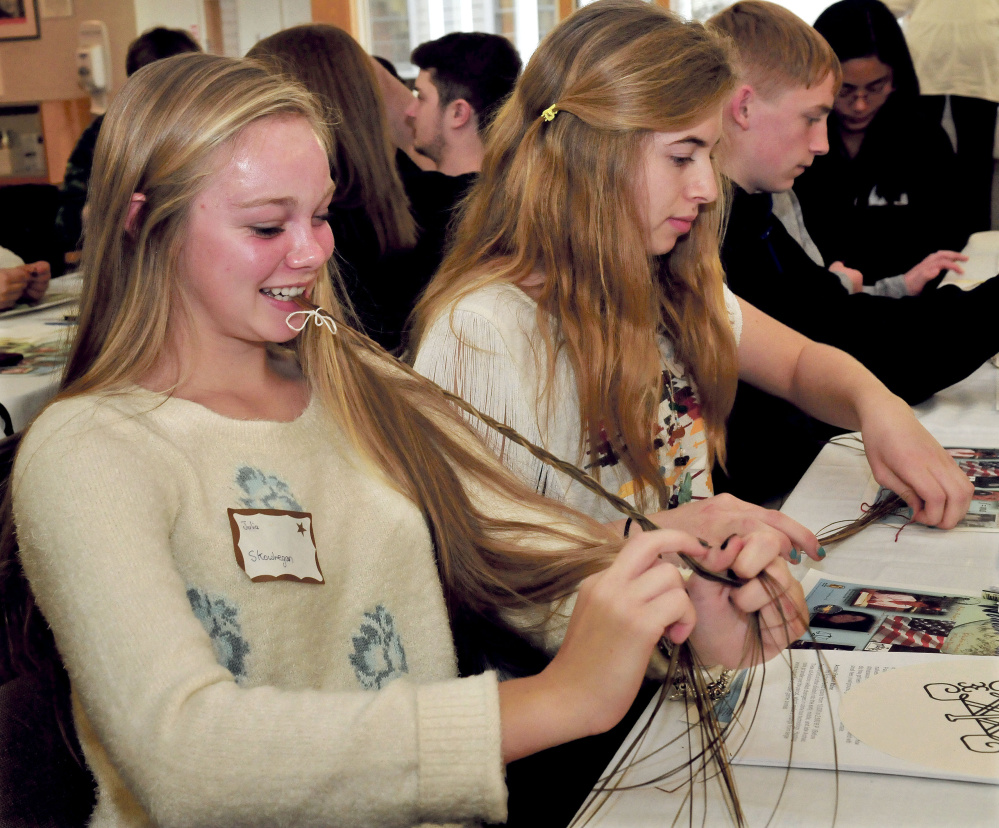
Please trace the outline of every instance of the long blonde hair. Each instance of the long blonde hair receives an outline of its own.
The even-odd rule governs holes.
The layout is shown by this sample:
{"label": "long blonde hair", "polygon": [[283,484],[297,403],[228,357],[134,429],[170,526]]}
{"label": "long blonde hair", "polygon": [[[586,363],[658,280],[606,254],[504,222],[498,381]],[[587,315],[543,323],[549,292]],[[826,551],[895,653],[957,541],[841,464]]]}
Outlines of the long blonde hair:
{"label": "long blonde hair", "polygon": [[[301,85],[274,75],[255,62],[198,54],[164,60],[139,71],[119,93],[108,112],[97,145],[90,197],[92,214],[102,217],[84,243],[83,266],[85,275],[79,329],[57,401],[80,394],[123,391],[150,371],[164,350],[179,296],[179,256],[192,203],[227,151],[249,125],[274,117],[305,117],[321,141],[328,133],[317,103]],[[480,444],[438,393],[424,380],[406,376],[385,352],[361,345],[359,334],[334,336],[311,325],[293,343],[312,391],[375,469],[423,511],[433,535],[444,592],[452,620],[484,619],[488,628],[503,627],[498,610],[546,603],[567,595],[587,575],[604,568],[621,544],[603,527],[526,489]],[[24,630],[23,649],[41,649],[38,640],[52,642],[28,592],[20,606],[4,605],[8,630]],[[336,277],[324,271],[318,279],[313,298],[342,322],[350,312],[339,305]],[[0,593],[18,577],[8,501],[4,551],[0,558]],[[498,516],[481,506],[482,498],[534,509],[539,526]],[[133,192],[145,196],[135,216],[128,218]],[[45,660],[36,655],[15,652],[14,662]]]}
{"label": "long blonde hair", "polygon": [[417,229],[398,170],[381,92],[368,56],[350,34],[332,25],[313,24],[291,27],[261,40],[246,55],[278,71],[287,73],[305,86],[324,106],[326,119],[331,125],[331,171],[337,186],[333,204],[347,208],[362,207],[372,223],[382,253],[411,247],[416,243]]}
{"label": "long blonde hair", "polygon": [[[603,429],[633,475],[655,488],[662,508],[669,496],[652,447],[652,426],[662,393],[662,368],[656,333],[667,335],[698,386],[712,457],[724,458],[724,423],[734,398],[736,375],[735,345],[724,304],[719,247],[724,207],[722,200],[703,210],[688,237],[680,241],[665,261],[648,256],[634,194],[644,140],[651,132],[687,129],[716,113],[735,83],[724,42],[700,26],[640,0],[601,0],[572,14],[547,36],[532,57],[512,95],[493,123],[482,174],[465,206],[452,249],[414,311],[414,344],[460,297],[494,281],[516,282],[536,272],[545,275],[538,302],[538,323],[548,345],[548,378],[554,375],[556,357],[564,351],[575,373],[580,405],[582,438],[594,447]],[[554,105],[558,114],[549,123],[541,114]]]}

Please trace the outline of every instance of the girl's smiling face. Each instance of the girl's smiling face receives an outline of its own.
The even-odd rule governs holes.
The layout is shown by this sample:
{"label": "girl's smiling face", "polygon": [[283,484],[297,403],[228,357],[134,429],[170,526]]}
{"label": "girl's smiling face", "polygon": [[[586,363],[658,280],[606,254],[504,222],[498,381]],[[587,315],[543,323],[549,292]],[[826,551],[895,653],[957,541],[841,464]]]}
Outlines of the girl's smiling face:
{"label": "girl's smiling face", "polygon": [[181,257],[179,283],[191,325],[201,346],[218,347],[238,341],[249,343],[284,342],[296,334],[285,322],[287,315],[298,308],[291,300],[296,294],[309,294],[321,269],[333,251],[333,235],[326,216],[333,189],[326,153],[306,119],[299,117],[269,117],[248,126],[228,149],[222,149],[221,164],[192,203]]}

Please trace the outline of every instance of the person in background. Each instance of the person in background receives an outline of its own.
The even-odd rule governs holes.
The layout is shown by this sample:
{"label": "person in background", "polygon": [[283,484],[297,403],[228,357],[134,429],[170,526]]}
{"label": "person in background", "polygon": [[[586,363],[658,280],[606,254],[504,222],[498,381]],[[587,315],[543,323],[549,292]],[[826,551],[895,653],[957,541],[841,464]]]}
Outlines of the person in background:
{"label": "person in background", "polygon": [[337,188],[327,216],[336,240],[336,257],[349,298],[365,331],[389,351],[400,348],[408,316],[417,296],[438,266],[443,253],[447,225],[453,208],[470,183],[472,176],[455,177],[418,170],[395,146],[374,63],[349,33],[332,25],[312,24],[288,28],[258,42],[246,55],[297,79],[324,103],[330,124],[346,126],[336,131],[330,165]]}
{"label": "person in background", "polygon": [[521,69],[521,60],[511,42],[502,36],[477,32],[455,32],[418,46],[412,53],[412,61],[420,70],[415,82],[415,96],[406,114],[411,118],[416,150],[434,161],[439,172],[453,176],[481,171],[484,149],[484,136],[498,108],[511,92]]}
{"label": "person in background", "polygon": [[997,114],[999,107],[999,0],[886,0],[886,4],[897,16],[908,15],[906,36],[920,82],[924,105],[935,121],[940,122],[948,99],[956,136],[956,149],[959,171],[947,201],[955,201],[966,218],[965,231],[972,232],[989,230],[996,219],[991,213]]}
{"label": "person in background", "polygon": [[[55,229],[67,251],[75,251],[79,246],[83,230],[83,218],[92,168],[94,151],[104,116],[99,114],[81,135],[68,161],[61,190],[62,203],[56,217]],[[177,54],[202,51],[200,45],[185,30],[154,27],[143,33],[130,44],[126,56],[126,76],[130,75],[149,63]]]}
{"label": "person in background", "polygon": [[953,201],[957,170],[951,143],[940,124],[927,119],[919,105],[919,85],[901,29],[890,11],[880,0],[840,0],[820,14],[813,27],[828,41],[841,63],[843,79],[828,121],[829,153],[816,156],[812,166],[796,179],[793,192],[799,199],[806,227],[826,262],[838,261],[861,273],[867,286],[889,279],[898,286],[893,295],[919,294],[927,280],[937,275],[931,268],[915,266],[939,250],[938,259],[956,258],[969,236],[968,216],[960,201]]}
{"label": "person in background", "polygon": [[51,270],[48,262],[42,261],[26,264],[19,256],[0,246],[0,310],[9,309],[22,299],[32,302],[41,301],[46,291],[51,277]]}
{"label": "person in background", "polygon": [[[150,65],[135,75],[113,101],[98,143],[90,203],[103,220],[85,238],[80,326],[59,393],[21,438],[10,487],[19,558],[0,560],[0,577],[21,565],[38,610],[2,601],[11,635],[15,648],[41,634],[49,660],[61,656],[71,683],[76,730],[98,788],[90,824],[358,826],[501,822],[506,818],[505,764],[542,749],[605,731],[627,711],[664,635],[675,644],[689,639],[705,663],[735,667],[773,657],[805,629],[803,591],[779,556],[781,546],[710,534],[711,550],[684,532],[648,532],[623,543],[619,534],[528,490],[502,467],[434,390],[348,330],[326,262],[334,247],[325,212],[333,191],[326,115],[304,89],[248,60],[193,54]],[[451,620],[465,615],[526,635],[557,654],[538,675],[499,682],[495,670],[460,673]],[[673,562],[678,552],[750,579],[735,590],[692,575],[686,583]],[[301,295],[327,309],[328,318],[298,309]]]}
{"label": "person in background", "polygon": [[402,81],[394,64],[386,58],[376,55],[371,55],[372,59],[380,65],[391,75],[397,80]]}
{"label": "person in background", "polygon": [[[815,158],[828,152],[827,120],[841,82],[840,64],[828,43],[810,26],[784,7],[761,0],[742,0],[710,18],[707,25],[729,37],[735,46],[739,81],[724,108],[724,137],[718,165],[736,186],[722,248],[722,260],[729,287],[744,301],[811,339],[847,351],[904,401],[914,404],[969,375],[999,350],[999,329],[991,325],[969,326],[966,319],[999,302],[999,278],[967,292],[951,285],[912,297],[892,298],[847,292],[836,275],[812,260],[772,213],[772,194],[787,191]],[[716,468],[718,488],[757,503],[789,492],[834,430],[766,391],[741,382],[728,424],[726,469]]]}
{"label": "person in background", "polygon": [[382,96],[388,122],[392,143],[405,154],[406,158],[396,158],[400,166],[400,171],[404,174],[415,167],[419,170],[436,171],[436,165],[432,159],[416,151],[411,120],[406,114],[413,100],[413,91],[400,78],[393,64],[384,58],[372,55],[371,60]]}
{"label": "person in background", "polygon": [[[584,468],[611,491],[674,527],[712,511],[735,513],[794,535],[771,511],[712,496],[711,460],[725,456],[725,425],[738,376],[840,425],[863,430],[872,470],[889,488],[913,498],[924,521],[953,527],[970,501],[971,486],[952,460],[915,419],[907,405],[847,354],[805,338],[733,295],[725,285],[717,248],[724,206],[712,158],[722,134],[722,110],[737,85],[725,39],[641,0],[601,0],[576,12],[542,42],[492,127],[482,176],[463,207],[453,246],[415,309],[416,369],[561,458]],[[489,444],[527,484],[602,521],[615,513],[588,489],[491,432]],[[765,449],[781,457],[783,433],[766,434]],[[794,546],[820,558],[815,544]]]}

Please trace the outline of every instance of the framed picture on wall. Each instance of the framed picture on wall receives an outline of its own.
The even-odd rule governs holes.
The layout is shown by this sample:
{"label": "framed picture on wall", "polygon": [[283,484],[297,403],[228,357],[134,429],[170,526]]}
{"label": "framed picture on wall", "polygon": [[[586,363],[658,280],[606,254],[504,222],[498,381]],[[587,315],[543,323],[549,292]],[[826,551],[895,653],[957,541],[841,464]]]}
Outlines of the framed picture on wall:
{"label": "framed picture on wall", "polygon": [[27,39],[36,39],[40,37],[37,0],[0,0],[0,41]]}

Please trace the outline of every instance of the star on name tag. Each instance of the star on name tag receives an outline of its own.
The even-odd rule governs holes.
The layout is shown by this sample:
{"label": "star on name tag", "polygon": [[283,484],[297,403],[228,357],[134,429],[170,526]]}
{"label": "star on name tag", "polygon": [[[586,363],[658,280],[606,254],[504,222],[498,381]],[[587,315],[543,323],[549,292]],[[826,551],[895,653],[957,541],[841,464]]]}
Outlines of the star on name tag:
{"label": "star on name tag", "polygon": [[289,580],[323,585],[324,579],[319,567],[311,513],[280,510],[231,509],[227,509],[233,541],[234,552],[237,563],[254,582]]}

